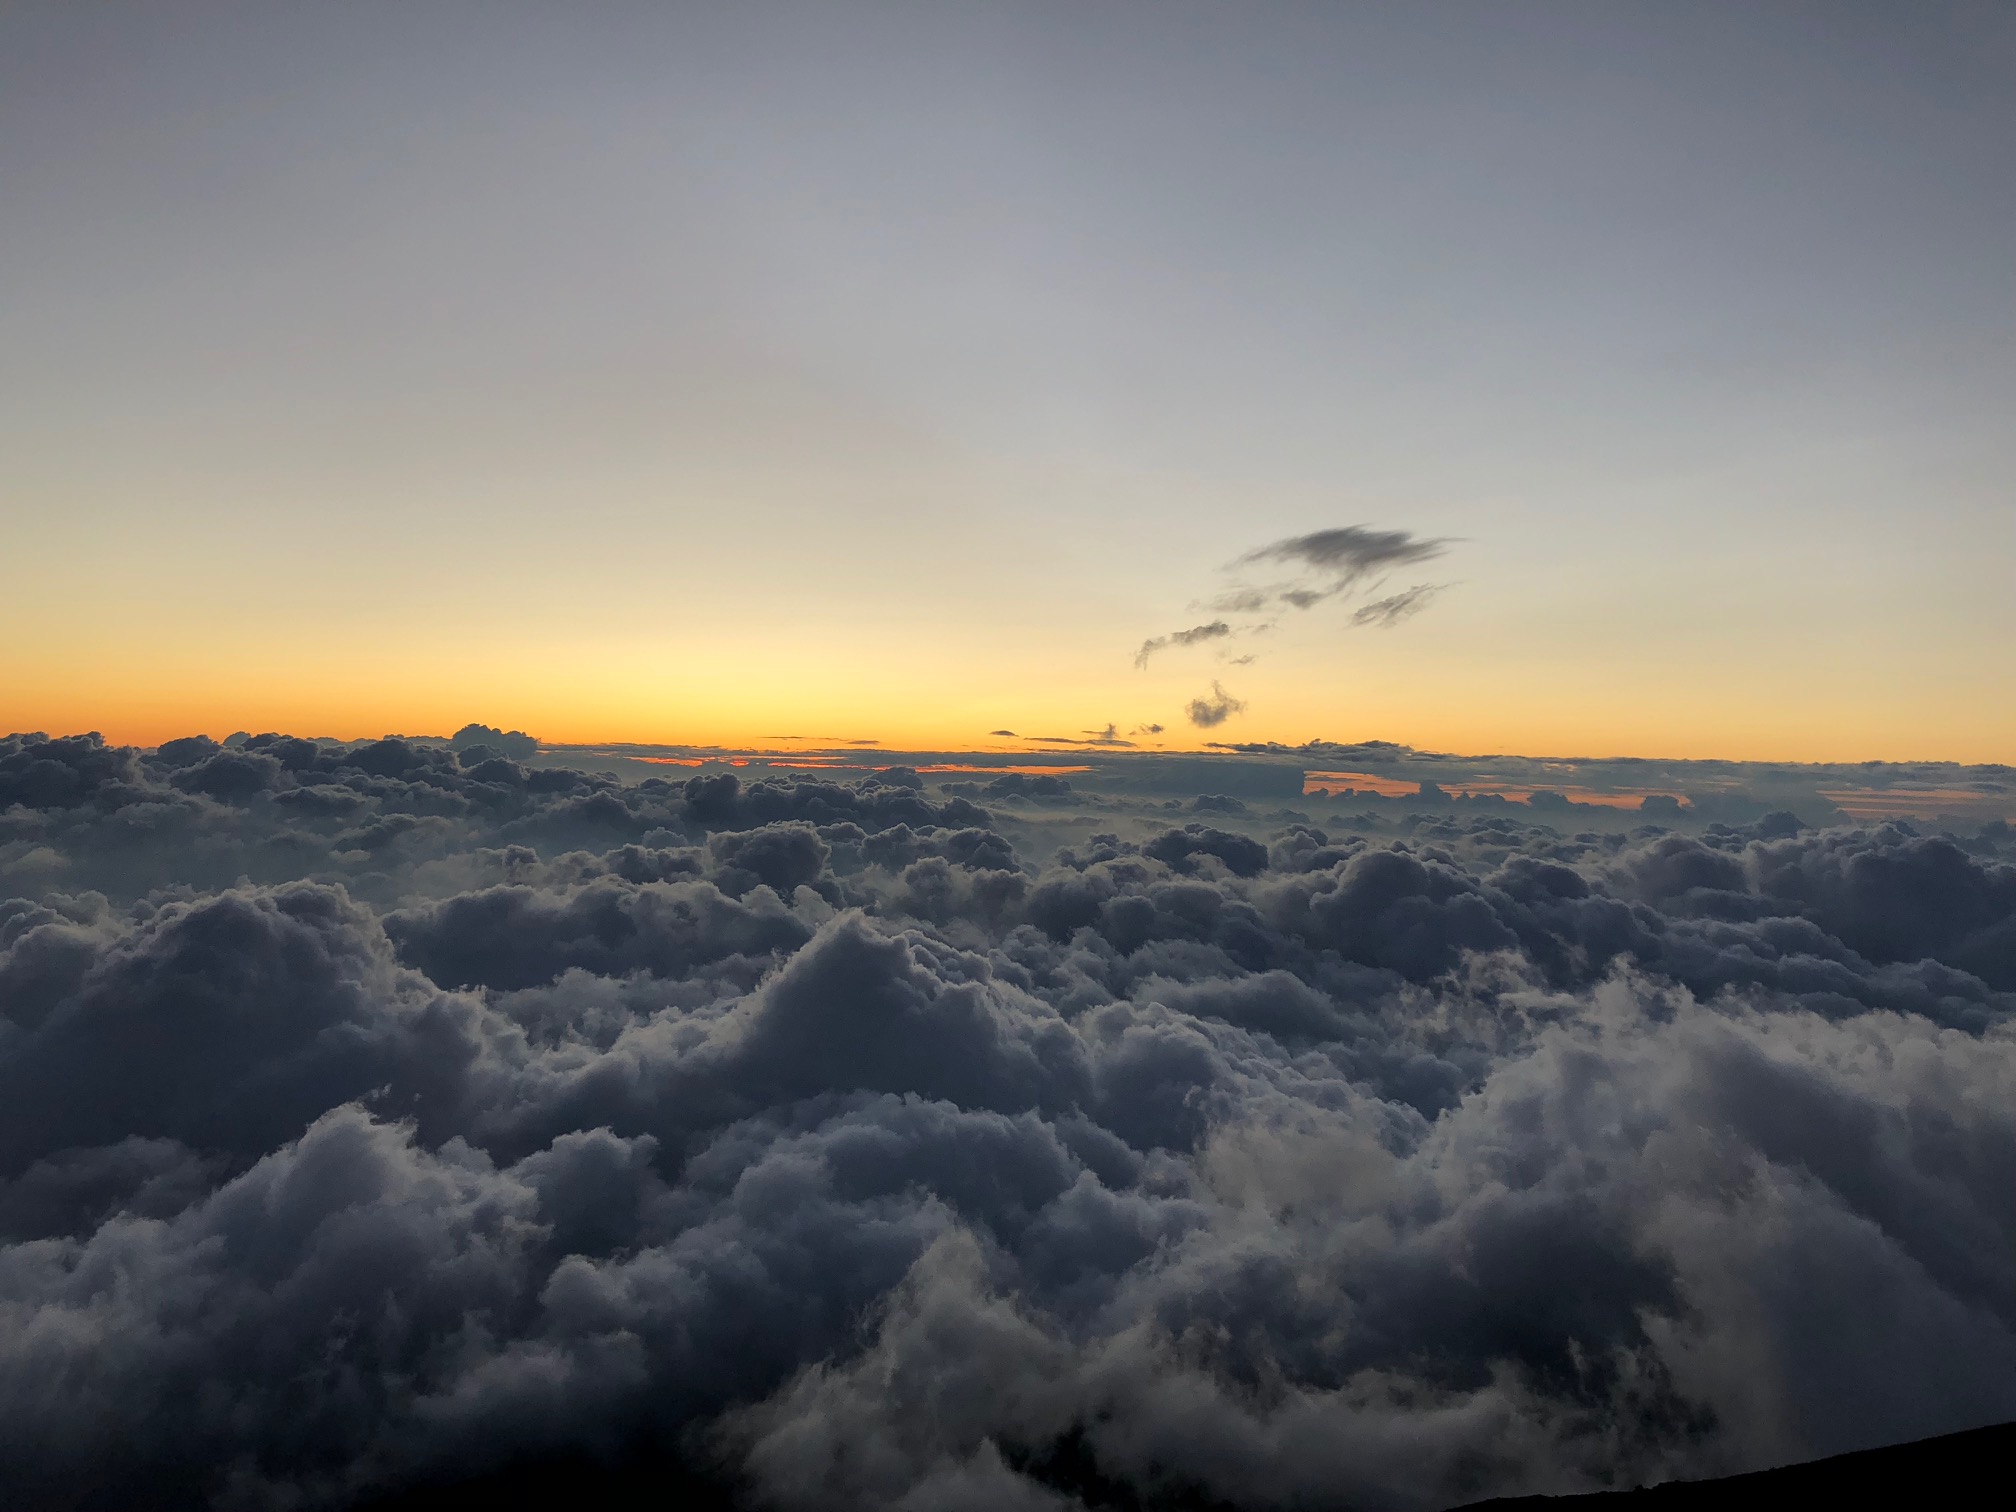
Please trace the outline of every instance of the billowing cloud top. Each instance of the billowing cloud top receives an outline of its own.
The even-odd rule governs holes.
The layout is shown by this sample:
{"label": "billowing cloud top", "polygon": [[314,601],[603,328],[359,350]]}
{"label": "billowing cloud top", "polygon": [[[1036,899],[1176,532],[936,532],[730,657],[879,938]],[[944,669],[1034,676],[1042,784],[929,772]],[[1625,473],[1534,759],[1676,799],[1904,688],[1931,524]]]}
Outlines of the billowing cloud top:
{"label": "billowing cloud top", "polygon": [[[2016,843],[2005,824],[1947,837],[1897,823],[1812,830],[1793,818],[1573,828],[1574,816],[1423,797],[1413,815],[1368,826],[1270,809],[1239,758],[1189,759],[1214,784],[1185,799],[1129,789],[1129,755],[1081,780],[1012,771],[938,785],[916,769],[747,780],[718,769],[628,782],[539,757],[391,739],[350,747],[265,735],[228,749],[198,738],[146,752],[28,736],[0,744],[0,1471],[11,1506],[332,1507],[534,1461],[659,1456],[765,1507],[1062,1507],[1140,1503],[1435,1509],[1497,1493],[1575,1490],[1746,1468],[2016,1416]],[[1377,743],[1323,750],[1333,763],[1390,759]]]}

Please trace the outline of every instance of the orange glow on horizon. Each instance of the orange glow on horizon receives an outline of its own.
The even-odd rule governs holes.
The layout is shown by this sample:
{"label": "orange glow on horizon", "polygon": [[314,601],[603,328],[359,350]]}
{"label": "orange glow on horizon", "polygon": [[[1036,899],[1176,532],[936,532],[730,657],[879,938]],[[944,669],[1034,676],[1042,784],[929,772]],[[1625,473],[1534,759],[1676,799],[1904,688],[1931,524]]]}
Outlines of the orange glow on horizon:
{"label": "orange glow on horizon", "polygon": [[[1201,730],[1176,721],[1123,747],[1069,734],[1168,710],[1189,681],[1156,687],[1042,662],[976,671],[928,662],[896,668],[855,653],[823,684],[778,649],[754,647],[745,662],[696,655],[665,660],[638,646],[522,642],[498,651],[462,645],[420,661],[385,636],[298,665],[270,642],[231,659],[196,648],[150,660],[89,647],[20,646],[0,659],[0,730],[100,731],[109,742],[150,747],[183,735],[273,731],[354,741],[394,733],[446,737],[469,721],[528,732],[545,742],[628,755],[621,745],[745,756],[774,749],[779,757],[826,765],[861,751],[1057,756],[1078,761],[1129,752],[1207,755],[1215,744],[1278,744],[1285,758],[1312,738],[1346,743],[1370,738],[1468,758],[1496,752],[1567,761],[1623,758],[1837,763],[1883,761],[2016,762],[2016,734],[1989,697],[1964,706],[1968,723],[1937,726],[1888,711],[1808,704],[1774,711],[1731,699],[1707,712],[1702,697],[1633,701],[1609,708],[1578,698],[1538,696],[1531,685],[1454,684],[1431,694],[1393,679],[1357,683],[1277,672],[1275,686],[1239,685],[1250,710],[1230,724]],[[876,740],[778,736],[793,723],[815,731],[876,730]],[[1338,780],[1372,788],[1366,773]]]}
{"label": "orange glow on horizon", "polygon": [[[612,737],[612,722],[587,716],[539,718],[536,711],[507,715],[479,703],[444,716],[412,715],[391,707],[373,714],[264,706],[264,717],[243,708],[237,718],[218,716],[224,700],[195,702],[177,714],[151,699],[85,709],[69,699],[9,700],[0,710],[0,733],[42,731],[56,736],[98,732],[110,743],[150,748],[196,732],[220,738],[235,731],[284,733],[348,741],[400,734],[444,739],[471,719],[500,728],[528,730],[544,743],[678,766],[759,753],[776,740],[746,736],[734,725],[675,726],[649,719]],[[1411,729],[1398,720],[1351,728],[1317,722],[1315,738],[1343,743],[1378,738],[1417,750],[1480,760],[1493,751],[1567,763],[1614,760],[1775,762],[1795,765],[1934,762],[2016,764],[2016,753],[1970,742],[1942,751],[1926,741],[1787,745],[1755,739],[1755,730],[1733,731],[1726,745],[1695,732],[1691,739],[1664,740],[1655,732],[1597,740],[1582,731],[1526,731],[1531,740],[1510,739],[1505,731],[1448,724],[1438,717]],[[871,748],[880,752],[962,752],[1033,756],[1054,752],[1061,756],[1146,754],[1205,755],[1224,752],[1226,731],[1170,732],[1156,742],[1101,748],[1089,742],[1066,745],[1023,738],[1010,742],[927,724],[900,731]],[[1242,743],[1277,745],[1288,759],[1313,735],[1306,723],[1299,728],[1249,728]],[[616,748],[656,745],[720,751],[721,757],[647,757]],[[1384,792],[1373,774],[1325,772],[1323,781]],[[810,768],[837,765],[850,751],[825,746],[830,759],[806,760],[812,752],[777,752]],[[1483,792],[1486,784],[1465,780],[1467,789]]]}

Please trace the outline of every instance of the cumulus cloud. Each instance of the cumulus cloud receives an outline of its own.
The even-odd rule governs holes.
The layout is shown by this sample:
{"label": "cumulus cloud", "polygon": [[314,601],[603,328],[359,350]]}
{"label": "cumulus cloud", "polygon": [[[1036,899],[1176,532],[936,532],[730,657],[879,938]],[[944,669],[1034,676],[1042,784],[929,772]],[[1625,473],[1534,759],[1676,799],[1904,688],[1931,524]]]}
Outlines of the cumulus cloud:
{"label": "cumulus cloud", "polygon": [[1156,652],[1169,647],[1183,647],[1229,636],[1232,632],[1231,625],[1221,620],[1151,638],[1144,642],[1136,653],[1135,664],[1137,669],[1145,669],[1150,659]]}
{"label": "cumulus cloud", "polygon": [[1229,718],[1245,709],[1245,703],[1229,694],[1214,680],[1210,694],[1193,699],[1187,707],[1187,715],[1192,724],[1201,728],[1212,728],[1222,724]]}
{"label": "cumulus cloud", "polygon": [[2016,1416],[2016,845],[1993,826],[1964,842],[1901,824],[1563,831],[1450,806],[1385,839],[1255,811],[1234,756],[1195,757],[1202,785],[1176,810],[1018,772],[949,792],[900,767],[848,782],[699,775],[634,782],[401,740],[354,746],[262,735],[133,752],[90,739],[0,739],[0,1301],[0,1466],[11,1504],[330,1509],[537,1462],[666,1464],[772,1508],[1352,1505],[1424,1512],[1494,1495],[1585,1490],[1751,1468]]}
{"label": "cumulus cloud", "polygon": [[448,743],[458,751],[481,750],[487,754],[494,754],[521,760],[537,753],[539,741],[521,730],[506,731],[478,723],[470,723],[458,730]]}

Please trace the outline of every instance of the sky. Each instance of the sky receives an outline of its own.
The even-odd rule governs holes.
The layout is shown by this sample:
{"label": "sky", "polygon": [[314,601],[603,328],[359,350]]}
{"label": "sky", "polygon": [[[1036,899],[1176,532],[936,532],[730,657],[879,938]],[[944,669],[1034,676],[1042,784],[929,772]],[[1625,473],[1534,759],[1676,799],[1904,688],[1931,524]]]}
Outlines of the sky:
{"label": "sky", "polygon": [[[2003,5],[290,5],[0,6],[0,725],[150,743],[195,731],[444,732],[473,718],[558,739],[759,743],[787,733],[933,748],[1163,725],[1143,743],[1395,739],[1421,748],[1784,760],[2016,760],[2016,426],[2016,12]],[[1134,662],[1144,641],[1207,623],[1269,545],[1354,525],[1443,544],[1357,599],[1437,585],[1425,609],[1390,625],[1354,625],[1346,596]],[[1186,712],[1223,694],[1238,710],[1205,727]]]}

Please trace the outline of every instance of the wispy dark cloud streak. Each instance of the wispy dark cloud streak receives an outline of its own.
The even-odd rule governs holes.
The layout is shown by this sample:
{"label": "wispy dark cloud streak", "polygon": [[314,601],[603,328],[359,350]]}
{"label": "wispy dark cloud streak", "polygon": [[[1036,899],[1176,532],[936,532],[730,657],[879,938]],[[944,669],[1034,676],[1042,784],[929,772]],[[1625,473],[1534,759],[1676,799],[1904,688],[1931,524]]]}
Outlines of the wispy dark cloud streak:
{"label": "wispy dark cloud streak", "polygon": [[1352,613],[1351,622],[1354,626],[1388,628],[1422,611],[1442,589],[1440,585],[1418,584],[1398,593],[1364,604]]}
{"label": "wispy dark cloud streak", "polygon": [[1259,588],[1239,587],[1211,601],[1211,606],[1224,612],[1264,613],[1281,607],[1305,611],[1331,599],[1351,594],[1364,583],[1397,568],[1425,562],[1443,555],[1450,543],[1446,538],[1422,538],[1401,530],[1380,530],[1362,526],[1347,526],[1288,538],[1246,554],[1231,565],[1235,568],[1269,563],[1307,570],[1316,581]]}
{"label": "wispy dark cloud streak", "polygon": [[[1418,537],[1404,530],[1383,530],[1354,525],[1289,537],[1247,553],[1229,565],[1228,571],[1267,563],[1302,570],[1302,578],[1263,585],[1240,584],[1206,599],[1203,607],[1216,614],[1240,617],[1240,624],[1222,618],[1144,640],[1133,657],[1136,670],[1145,670],[1158,652],[1241,635],[1257,636],[1276,630],[1283,610],[1307,611],[1329,601],[1347,599],[1361,591],[1378,592],[1390,570],[1439,558],[1451,543],[1447,538]],[[1448,585],[1424,583],[1360,604],[1347,619],[1351,627],[1391,628],[1422,611]],[[1211,698],[1193,700],[1185,711],[1192,724],[1211,729],[1245,706],[1216,690]],[[1258,656],[1250,652],[1235,658],[1219,656],[1233,665],[1250,665]]]}
{"label": "wispy dark cloud streak", "polygon": [[1152,638],[1144,642],[1136,653],[1135,662],[1136,669],[1145,669],[1151,657],[1158,651],[1171,647],[1184,647],[1226,637],[1232,634],[1232,626],[1221,620]]}
{"label": "wispy dark cloud streak", "polygon": [[1278,541],[1240,557],[1240,564],[1276,562],[1309,567],[1349,584],[1370,574],[1428,560],[1442,554],[1449,542],[1444,538],[1421,538],[1400,530],[1378,530],[1362,526],[1350,526],[1319,531]]}

